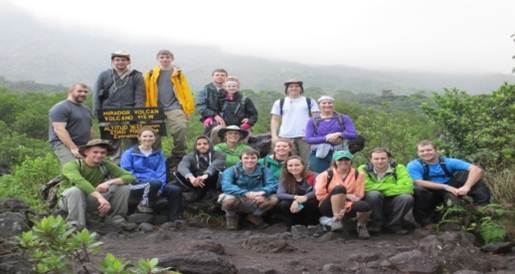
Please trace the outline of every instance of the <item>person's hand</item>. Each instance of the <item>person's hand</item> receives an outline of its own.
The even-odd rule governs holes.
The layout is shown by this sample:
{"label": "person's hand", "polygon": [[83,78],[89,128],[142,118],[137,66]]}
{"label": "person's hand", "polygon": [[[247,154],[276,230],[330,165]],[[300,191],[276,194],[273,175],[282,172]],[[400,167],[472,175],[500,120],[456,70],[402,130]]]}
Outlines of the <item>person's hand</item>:
{"label": "person's hand", "polygon": [[241,122],[241,124],[243,124],[248,123],[249,119],[248,118],[244,118]]}
{"label": "person's hand", "polygon": [[470,187],[464,185],[464,186],[461,187],[457,189],[457,194],[461,196],[463,196],[467,195],[470,190]]}
{"label": "person's hand", "polygon": [[75,148],[70,149],[70,152],[76,157],[74,158],[81,159],[82,157],[82,156],[79,152],[79,150],[77,147]]}
{"label": "person's hand", "polygon": [[341,133],[339,132],[334,132],[336,133],[331,133],[326,135],[326,141],[330,143],[335,143],[339,142],[340,136],[341,138]]}
{"label": "person's hand", "polygon": [[97,201],[99,205],[97,209],[98,209],[100,215],[102,216],[107,214],[111,208],[111,206],[109,202],[102,196],[100,196],[97,200]]}
{"label": "person's hand", "polygon": [[217,124],[224,127],[226,126],[224,119],[219,115],[215,115],[217,116],[214,116],[214,118]]}
{"label": "person's hand", "polygon": [[305,203],[308,199],[308,197],[304,195],[302,196],[294,196],[295,201],[302,204],[303,203]]}
{"label": "person's hand", "polygon": [[357,196],[353,194],[346,194],[346,198],[351,201],[353,202],[361,200],[362,199]]}
{"label": "person's hand", "polygon": [[102,183],[96,186],[95,190],[101,193],[107,192],[108,191],[111,184],[109,180],[107,181]]}
{"label": "person's hand", "polygon": [[266,200],[266,199],[264,195],[256,195],[254,198],[254,199],[257,203],[258,205],[262,205]]}
{"label": "person's hand", "polygon": [[459,195],[458,190],[457,188],[447,185],[444,187],[444,191],[445,189],[448,193],[449,192],[454,195],[457,196]]}

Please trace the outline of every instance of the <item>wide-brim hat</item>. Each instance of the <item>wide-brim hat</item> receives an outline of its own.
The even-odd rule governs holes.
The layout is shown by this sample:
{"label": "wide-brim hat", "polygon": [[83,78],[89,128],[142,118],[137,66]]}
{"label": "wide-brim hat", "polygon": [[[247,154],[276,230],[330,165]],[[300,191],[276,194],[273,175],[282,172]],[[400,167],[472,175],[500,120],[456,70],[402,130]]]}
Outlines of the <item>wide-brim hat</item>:
{"label": "wide-brim hat", "polygon": [[90,148],[93,147],[97,146],[106,148],[107,150],[107,155],[110,155],[115,151],[111,144],[108,140],[98,139],[94,139],[89,141],[88,142],[88,143],[79,147],[79,153],[83,156],[85,157],[85,151]]}
{"label": "wide-brim hat", "polygon": [[126,51],[116,51],[112,53],[111,54],[111,60],[115,58],[116,57],[124,57],[128,59],[129,61],[131,58],[130,53]]}
{"label": "wide-brim hat", "polygon": [[301,93],[303,93],[304,89],[303,88],[303,81],[302,81],[295,79],[290,79],[284,83],[285,89],[285,95],[287,92],[288,86],[291,84],[297,84],[299,85],[301,89]]}
{"label": "wide-brim hat", "polygon": [[239,127],[235,125],[231,125],[229,126],[228,126],[219,130],[218,135],[220,138],[224,138],[226,132],[231,131],[236,131],[240,133],[240,140],[243,139],[244,139],[248,136],[249,132],[245,130],[244,130]]}

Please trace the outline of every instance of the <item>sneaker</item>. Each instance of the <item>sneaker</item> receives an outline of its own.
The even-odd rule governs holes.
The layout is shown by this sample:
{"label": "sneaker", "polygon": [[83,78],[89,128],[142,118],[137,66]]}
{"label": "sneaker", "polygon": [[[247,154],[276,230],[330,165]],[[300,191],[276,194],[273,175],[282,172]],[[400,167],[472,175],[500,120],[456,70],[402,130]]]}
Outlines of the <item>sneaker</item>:
{"label": "sneaker", "polygon": [[327,227],[325,226],[330,226],[332,222],[332,218],[331,217],[323,216],[319,218],[319,222],[322,226]]}
{"label": "sneaker", "polygon": [[226,216],[226,229],[231,230],[237,230],[238,228],[238,216],[236,215],[234,216]]}
{"label": "sneaker", "polygon": [[342,231],[343,229],[343,225],[341,221],[332,220],[332,222],[330,226],[331,231],[334,232]]}
{"label": "sneaker", "polygon": [[361,239],[369,239],[370,237],[370,235],[365,224],[357,224],[357,228],[358,238]]}
{"label": "sneaker", "polygon": [[140,213],[153,213],[153,209],[148,206],[142,204],[138,204],[137,209]]}

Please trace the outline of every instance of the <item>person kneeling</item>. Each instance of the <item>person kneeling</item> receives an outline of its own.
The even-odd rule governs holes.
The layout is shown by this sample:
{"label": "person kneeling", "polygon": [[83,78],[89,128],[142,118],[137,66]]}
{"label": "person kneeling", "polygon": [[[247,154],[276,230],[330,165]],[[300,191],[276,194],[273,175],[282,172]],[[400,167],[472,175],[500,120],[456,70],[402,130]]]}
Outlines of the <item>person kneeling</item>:
{"label": "person kneeling", "polygon": [[371,209],[369,204],[362,200],[364,196],[364,174],[352,168],[352,154],[348,151],[336,151],[332,157],[332,163],[330,169],[322,173],[316,178],[315,191],[317,199],[319,202],[319,211],[324,216],[320,218],[321,224],[330,226],[332,231],[338,231],[343,229],[342,219],[348,216],[352,217],[356,216],[357,221],[356,230],[360,239],[368,239],[370,236],[366,225],[369,218]]}
{"label": "person kneeling", "polygon": [[372,222],[369,228],[369,232],[379,232],[384,228],[389,231],[401,235],[410,232],[402,227],[406,214],[411,214],[414,202],[413,193],[413,183],[404,165],[393,162],[391,153],[384,148],[374,148],[369,155],[369,163],[358,167],[360,171],[365,173],[365,200],[369,203],[372,208]]}
{"label": "person kneeling", "polygon": [[177,170],[174,174],[182,188],[193,193],[192,201],[198,201],[204,197],[207,193],[215,195],[220,171],[224,169],[225,161],[225,154],[217,151],[213,151],[212,147],[207,136],[200,136],[196,138],[194,150],[183,158],[179,164]]}
{"label": "person kneeling", "polygon": [[128,184],[137,180],[128,171],[124,170],[113,163],[105,160],[106,156],[114,151],[109,142],[105,140],[94,139],[79,148],[79,153],[85,158],[69,162],[64,165],[62,173],[64,181],[61,187],[65,189],[59,202],[60,207],[67,213],[67,221],[78,229],[86,228],[86,211],[91,211],[96,208],[100,216],[105,216],[107,223],[128,231],[134,230],[137,226],[133,223],[129,223],[124,219],[127,213],[130,190]]}
{"label": "person kneeling", "polygon": [[294,225],[316,225],[320,214],[319,213],[317,203],[313,186],[316,174],[312,172],[309,172],[307,166],[300,156],[295,155],[287,158],[284,163],[282,170],[281,180],[277,192],[277,196],[280,200],[279,206],[283,215],[286,216],[287,221],[287,225],[289,228]]}
{"label": "person kneeling", "polygon": [[241,161],[235,165],[225,170],[222,175],[222,189],[223,193],[219,196],[218,202],[222,204],[222,209],[226,215],[226,225],[227,229],[234,230],[238,229],[239,213],[248,213],[247,220],[258,227],[263,223],[261,215],[271,209],[278,203],[278,199],[275,194],[277,187],[277,181],[269,169],[258,163],[259,153],[255,150],[250,148],[242,151],[240,157]]}

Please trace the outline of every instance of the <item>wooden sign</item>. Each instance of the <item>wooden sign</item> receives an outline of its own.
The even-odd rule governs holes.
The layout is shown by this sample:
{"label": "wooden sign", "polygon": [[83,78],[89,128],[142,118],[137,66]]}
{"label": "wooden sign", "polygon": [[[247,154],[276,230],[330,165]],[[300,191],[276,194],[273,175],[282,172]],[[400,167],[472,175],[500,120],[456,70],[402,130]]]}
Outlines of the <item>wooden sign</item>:
{"label": "wooden sign", "polygon": [[99,124],[101,136],[102,139],[112,140],[133,138],[137,138],[137,134],[140,128],[144,126],[153,128],[159,135],[164,136],[166,135],[166,126],[164,121],[166,118],[163,110],[156,107],[152,108],[134,108],[112,109],[100,110],[98,114]]}

